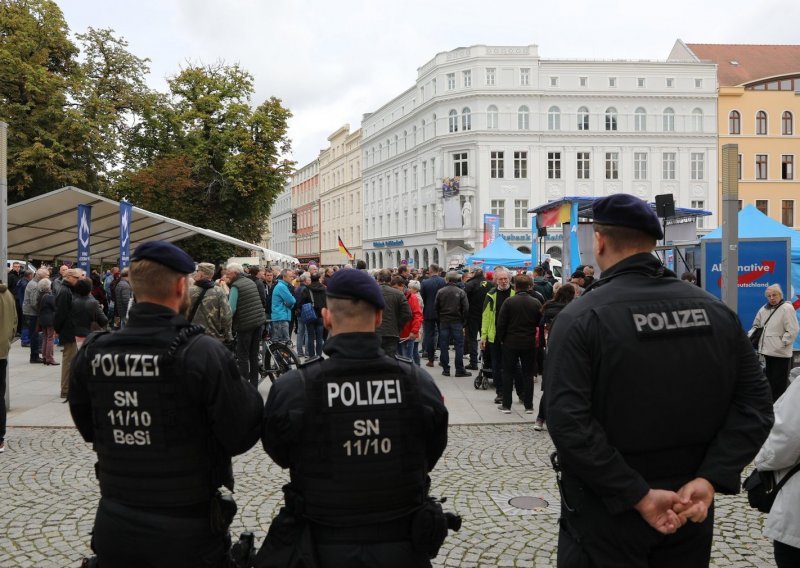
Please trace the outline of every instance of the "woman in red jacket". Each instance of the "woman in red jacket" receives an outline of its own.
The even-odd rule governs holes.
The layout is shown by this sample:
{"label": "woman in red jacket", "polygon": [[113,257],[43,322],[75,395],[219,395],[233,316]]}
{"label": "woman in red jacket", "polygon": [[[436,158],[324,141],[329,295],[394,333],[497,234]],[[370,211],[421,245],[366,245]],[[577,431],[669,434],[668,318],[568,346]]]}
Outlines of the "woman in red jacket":
{"label": "woman in red jacket", "polygon": [[412,315],[411,319],[407,322],[400,332],[398,351],[400,355],[413,360],[419,367],[420,359],[416,340],[420,332],[423,320],[422,309],[416,294],[406,289],[405,280],[399,276],[393,276],[391,282],[391,286],[396,289],[404,293],[411,309]]}

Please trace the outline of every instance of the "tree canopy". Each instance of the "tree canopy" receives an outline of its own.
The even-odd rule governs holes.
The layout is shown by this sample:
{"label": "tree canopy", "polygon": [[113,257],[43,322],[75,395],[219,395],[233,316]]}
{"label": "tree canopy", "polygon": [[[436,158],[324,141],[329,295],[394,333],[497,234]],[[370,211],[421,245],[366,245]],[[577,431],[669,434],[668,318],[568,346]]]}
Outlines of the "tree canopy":
{"label": "tree canopy", "polygon": [[[9,123],[9,202],[14,203],[69,184],[114,198],[125,197],[142,208],[258,243],[272,204],[289,177],[293,164],[282,157],[290,151],[287,122],[291,114],[274,96],[254,106],[254,77],[238,65],[189,63],[168,81],[168,92],[161,93],[147,87],[148,61],[129,52],[127,42],[111,30],[90,28],[71,40],[69,28],[58,6],[50,0],[0,0],[0,119]],[[223,258],[234,253],[231,246],[196,238],[181,243],[196,258]]]}

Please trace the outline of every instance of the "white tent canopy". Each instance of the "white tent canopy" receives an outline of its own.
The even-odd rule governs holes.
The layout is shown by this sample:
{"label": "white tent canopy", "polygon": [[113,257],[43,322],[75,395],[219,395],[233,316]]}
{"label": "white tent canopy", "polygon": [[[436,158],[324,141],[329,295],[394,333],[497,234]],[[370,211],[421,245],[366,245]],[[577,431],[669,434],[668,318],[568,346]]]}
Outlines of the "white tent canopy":
{"label": "white tent canopy", "polygon": [[[93,263],[116,262],[119,257],[119,202],[73,187],[69,186],[8,206],[8,257],[22,259],[77,259],[77,205],[82,204],[91,205],[91,259]],[[196,235],[201,235],[257,252],[263,260],[274,263],[299,264],[297,259],[215,231],[198,227],[133,206],[130,235],[132,252],[138,244],[150,240],[178,241]]]}

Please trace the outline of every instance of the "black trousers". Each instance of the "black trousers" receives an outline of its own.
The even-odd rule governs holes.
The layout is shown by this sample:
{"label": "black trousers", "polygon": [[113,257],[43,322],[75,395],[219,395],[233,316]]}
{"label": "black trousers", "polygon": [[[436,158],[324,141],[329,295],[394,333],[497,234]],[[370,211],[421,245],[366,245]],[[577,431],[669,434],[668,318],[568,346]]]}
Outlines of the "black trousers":
{"label": "black trousers", "polygon": [[[529,348],[523,349],[516,349],[503,344],[502,349],[502,360],[503,376],[508,378],[514,377],[517,371],[517,367],[521,365],[522,398],[525,409],[533,409],[533,379],[536,373],[536,355],[535,351]],[[514,383],[512,380],[508,380],[503,383],[503,406],[506,408],[511,408]]]}
{"label": "black trousers", "polygon": [[775,562],[778,568],[797,568],[800,564],[800,549],[778,541],[773,541]]}
{"label": "black trousers", "polygon": [[196,517],[176,517],[144,512],[101,498],[97,511],[91,547],[96,552],[100,567],[123,568],[220,568],[227,567],[227,556],[230,545],[229,534],[215,534],[211,531],[209,516]]}
{"label": "black trousers", "polygon": [[261,331],[261,326],[254,329],[242,331],[237,331],[236,352],[236,357],[240,375],[256,387],[258,386],[258,356],[260,347]]}
{"label": "black trousers", "polygon": [[689,522],[672,535],[662,535],[646,523],[637,511],[632,509],[612,516],[599,497],[565,480],[565,493],[568,504],[576,511],[568,512],[562,499],[558,551],[557,568],[707,568],[709,564],[713,532],[713,505],[704,523]]}
{"label": "black trousers", "polygon": [[4,438],[6,433],[7,411],[5,401],[6,385],[7,359],[0,359],[0,442],[4,441]]}
{"label": "black trousers", "polygon": [[764,356],[766,364],[765,373],[770,385],[774,402],[783,394],[788,387],[788,379],[791,363],[791,358]]}

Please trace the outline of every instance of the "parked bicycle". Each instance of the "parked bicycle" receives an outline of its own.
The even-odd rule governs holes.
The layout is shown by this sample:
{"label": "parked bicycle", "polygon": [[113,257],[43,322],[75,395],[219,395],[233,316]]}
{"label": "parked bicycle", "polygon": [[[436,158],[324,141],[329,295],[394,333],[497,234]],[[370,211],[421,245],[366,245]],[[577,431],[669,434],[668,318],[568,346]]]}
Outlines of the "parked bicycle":
{"label": "parked bicycle", "polygon": [[[300,361],[295,351],[293,350],[291,341],[286,342],[282,341],[272,340],[268,330],[262,340],[262,344],[259,356],[259,369],[260,379],[262,380],[268,377],[272,383],[282,374],[298,367]],[[266,327],[269,331],[269,320]]]}

